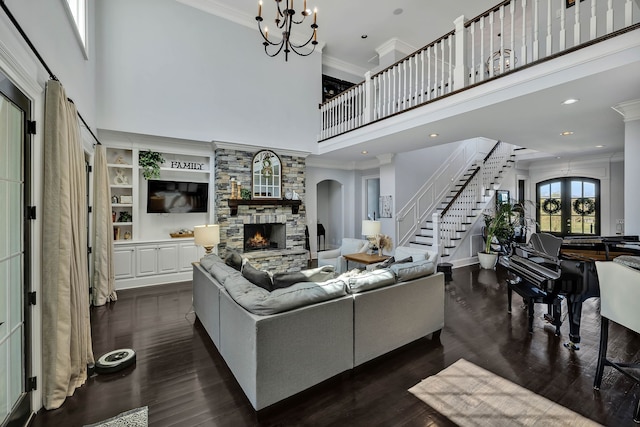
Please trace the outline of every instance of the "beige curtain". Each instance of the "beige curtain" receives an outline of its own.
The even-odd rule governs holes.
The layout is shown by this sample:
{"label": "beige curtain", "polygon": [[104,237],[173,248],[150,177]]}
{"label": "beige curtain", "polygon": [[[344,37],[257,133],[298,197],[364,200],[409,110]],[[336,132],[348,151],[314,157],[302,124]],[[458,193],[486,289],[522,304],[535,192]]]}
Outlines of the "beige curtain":
{"label": "beige curtain", "polygon": [[93,204],[94,220],[93,261],[94,270],[92,288],[93,305],[100,306],[108,302],[117,300],[115,285],[113,259],[113,230],[110,199],[110,187],[106,156],[106,147],[97,144],[94,159],[94,190],[93,194],[94,200]]}
{"label": "beige curtain", "polygon": [[89,305],[89,286],[87,253],[86,224],[87,208],[84,160],[76,107],[67,100],[64,89],[60,83],[54,80],[47,82],[45,104],[44,145],[43,247],[42,321],[43,369],[43,402],[46,409],[56,409],[87,379],[87,365],[94,362],[91,341]]}

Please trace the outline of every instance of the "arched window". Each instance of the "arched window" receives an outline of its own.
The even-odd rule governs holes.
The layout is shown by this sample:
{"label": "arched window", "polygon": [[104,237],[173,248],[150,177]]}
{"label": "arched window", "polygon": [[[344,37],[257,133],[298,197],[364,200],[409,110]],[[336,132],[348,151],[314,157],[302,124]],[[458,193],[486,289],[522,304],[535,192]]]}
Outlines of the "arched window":
{"label": "arched window", "polygon": [[562,236],[573,235],[600,235],[600,180],[578,177],[566,177],[547,180],[537,184],[537,194],[538,202],[537,219],[540,231]]}
{"label": "arched window", "polygon": [[252,163],[252,197],[255,199],[263,198],[274,199],[280,199],[282,196],[282,171],[280,158],[272,151],[268,150],[262,150],[255,154]]}

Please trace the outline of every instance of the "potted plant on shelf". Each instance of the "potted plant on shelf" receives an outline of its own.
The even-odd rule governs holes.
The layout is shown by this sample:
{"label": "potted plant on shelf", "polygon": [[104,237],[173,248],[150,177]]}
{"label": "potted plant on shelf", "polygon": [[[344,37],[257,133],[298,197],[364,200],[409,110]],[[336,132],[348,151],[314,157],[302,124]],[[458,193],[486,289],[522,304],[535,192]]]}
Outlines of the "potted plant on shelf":
{"label": "potted plant on shelf", "polygon": [[160,165],[164,163],[164,159],[161,153],[149,150],[145,151],[141,151],[139,154],[139,166],[141,166],[143,170],[143,176],[145,179],[158,178],[160,177]]}

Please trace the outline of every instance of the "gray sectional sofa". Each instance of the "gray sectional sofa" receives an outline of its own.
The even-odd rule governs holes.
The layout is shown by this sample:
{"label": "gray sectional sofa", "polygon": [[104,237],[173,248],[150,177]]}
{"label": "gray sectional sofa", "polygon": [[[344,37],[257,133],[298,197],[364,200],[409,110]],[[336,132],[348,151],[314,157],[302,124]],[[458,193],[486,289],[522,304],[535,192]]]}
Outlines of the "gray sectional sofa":
{"label": "gray sectional sofa", "polygon": [[438,336],[444,325],[444,278],[442,273],[436,273],[431,253],[414,255],[415,261],[357,274],[349,273],[333,278],[332,267],[327,266],[305,271],[304,281],[273,290],[264,289],[252,283],[239,271],[228,265],[216,255],[207,256],[193,266],[193,303],[196,314],[254,408],[260,410],[404,345],[431,334]]}

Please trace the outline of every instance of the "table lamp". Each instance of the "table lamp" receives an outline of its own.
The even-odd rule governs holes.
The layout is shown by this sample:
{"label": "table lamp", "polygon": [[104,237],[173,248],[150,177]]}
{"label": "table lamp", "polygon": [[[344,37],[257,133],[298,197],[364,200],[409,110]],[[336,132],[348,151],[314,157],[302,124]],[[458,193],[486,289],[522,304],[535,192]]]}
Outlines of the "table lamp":
{"label": "table lamp", "polygon": [[215,224],[210,224],[206,225],[194,226],[194,241],[196,245],[202,246],[205,248],[206,254],[211,254],[214,246],[220,242],[220,236],[219,225]]}
{"label": "table lamp", "polygon": [[363,220],[362,223],[362,235],[367,236],[365,237],[374,236],[380,233],[381,229],[381,225],[380,221],[372,220]]}

